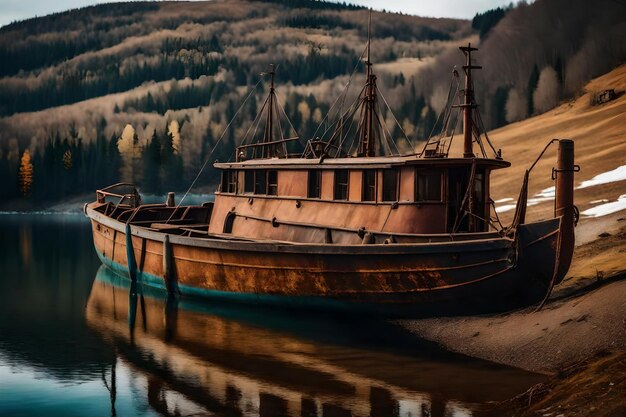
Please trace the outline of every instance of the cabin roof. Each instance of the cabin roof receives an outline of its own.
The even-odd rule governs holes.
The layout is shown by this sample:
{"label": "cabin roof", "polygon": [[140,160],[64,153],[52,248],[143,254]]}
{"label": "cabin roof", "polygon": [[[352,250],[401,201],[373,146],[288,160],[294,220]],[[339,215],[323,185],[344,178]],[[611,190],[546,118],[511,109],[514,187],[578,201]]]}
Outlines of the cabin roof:
{"label": "cabin roof", "polygon": [[508,168],[512,163],[501,159],[483,158],[426,158],[410,155],[405,156],[361,157],[316,159],[304,158],[284,158],[254,159],[238,162],[215,163],[214,167],[220,169],[332,169],[341,169],[345,168],[360,169],[387,168],[402,166],[426,166],[439,167],[457,165],[471,165],[473,161],[482,166],[487,166],[492,169]]}

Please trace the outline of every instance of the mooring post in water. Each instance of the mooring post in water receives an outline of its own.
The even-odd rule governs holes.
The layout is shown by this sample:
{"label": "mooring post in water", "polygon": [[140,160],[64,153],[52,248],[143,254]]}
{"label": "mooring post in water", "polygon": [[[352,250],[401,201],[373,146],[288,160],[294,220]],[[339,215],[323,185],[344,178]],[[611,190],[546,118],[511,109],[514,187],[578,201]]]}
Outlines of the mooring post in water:
{"label": "mooring post in water", "polygon": [[169,239],[169,235],[165,234],[163,242],[163,276],[166,288],[169,294],[173,294],[175,291],[174,278],[173,260],[173,256],[171,244]]}
{"label": "mooring post in water", "polygon": [[129,277],[133,282],[136,281],[137,275],[137,265],[134,252],[130,224],[127,223],[125,228],[126,244],[126,248],[127,262]]}
{"label": "mooring post in water", "polygon": [[134,334],[136,318],[137,302],[137,281],[131,281],[129,293],[129,301],[128,322],[131,340],[131,343],[134,339]]}
{"label": "mooring post in water", "polygon": [[561,139],[559,143],[557,155],[557,166],[554,170],[555,186],[555,217],[561,217],[560,240],[560,252],[558,256],[559,262],[557,277],[557,283],[561,281],[569,268],[572,258],[575,241],[575,235],[574,230],[576,218],[576,208],[574,204],[574,172],[578,171],[579,167],[574,164],[574,141],[567,139]]}
{"label": "mooring post in water", "polygon": [[166,206],[169,207],[174,207],[175,205],[175,193],[173,192],[168,192],[166,202]]}

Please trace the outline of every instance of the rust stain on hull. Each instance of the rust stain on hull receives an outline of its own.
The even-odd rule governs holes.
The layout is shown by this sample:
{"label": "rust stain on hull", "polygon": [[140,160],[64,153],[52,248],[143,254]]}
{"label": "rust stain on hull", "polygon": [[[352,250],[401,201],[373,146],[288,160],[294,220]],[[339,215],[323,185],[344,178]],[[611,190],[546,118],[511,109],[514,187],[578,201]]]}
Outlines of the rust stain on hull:
{"label": "rust stain on hull", "polygon": [[[555,246],[558,235],[558,222],[550,221],[530,227],[523,259],[517,259],[513,240],[506,238],[484,242],[462,242],[466,254],[459,252],[458,243],[450,249],[450,244],[430,245],[405,245],[394,253],[386,253],[383,246],[379,255],[358,253],[361,246],[345,246],[347,253],[326,253],[319,251],[320,245],[298,245],[289,252],[276,251],[268,244],[266,249],[257,243],[249,242],[228,246],[229,242],[215,241],[213,247],[210,240],[188,237],[173,238],[172,249],[174,274],[177,285],[224,293],[284,296],[292,301],[302,297],[323,297],[355,303],[374,303],[389,309],[402,305],[422,314],[428,312],[439,314],[500,310],[538,301],[545,292],[555,263],[541,259]],[[155,238],[154,233],[140,227],[132,227],[132,239],[135,259],[140,260],[138,276],[149,275],[164,279],[163,260],[163,242]],[[100,255],[118,265],[127,265],[125,234],[115,229],[123,224],[103,224],[92,218],[94,245]],[[539,270],[531,268],[527,265],[540,265]]]}

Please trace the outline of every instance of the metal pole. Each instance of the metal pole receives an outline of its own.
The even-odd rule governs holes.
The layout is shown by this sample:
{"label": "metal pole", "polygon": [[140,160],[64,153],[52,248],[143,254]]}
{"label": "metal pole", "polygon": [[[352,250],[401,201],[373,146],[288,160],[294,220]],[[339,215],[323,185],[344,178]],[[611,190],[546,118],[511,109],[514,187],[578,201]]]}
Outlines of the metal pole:
{"label": "metal pole", "polygon": [[471,51],[477,51],[478,49],[471,46],[468,42],[468,46],[458,48],[466,55],[466,63],[463,67],[466,75],[465,82],[463,110],[463,122],[464,144],[464,151],[463,156],[466,158],[471,158],[475,157],[473,150],[473,109],[476,105],[473,98],[472,77],[471,71],[474,69],[481,69],[481,66],[472,65],[471,56]]}
{"label": "metal pole", "polygon": [[574,141],[567,139],[561,139],[559,143],[557,154],[557,166],[555,170],[555,217],[561,217],[559,263],[557,277],[557,283],[561,281],[569,268],[572,258],[575,241],[575,234],[574,230],[575,224],[576,209],[574,205],[574,172],[578,171],[574,163]]}

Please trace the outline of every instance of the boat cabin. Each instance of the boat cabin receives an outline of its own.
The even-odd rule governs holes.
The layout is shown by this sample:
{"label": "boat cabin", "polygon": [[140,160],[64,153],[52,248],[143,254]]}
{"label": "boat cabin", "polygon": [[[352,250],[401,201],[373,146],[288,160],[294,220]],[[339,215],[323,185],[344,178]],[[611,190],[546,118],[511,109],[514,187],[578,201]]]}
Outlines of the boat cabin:
{"label": "boat cabin", "polygon": [[[488,231],[490,210],[489,177],[491,170],[510,166],[508,162],[494,159],[438,158],[421,158],[409,157],[354,158],[328,159],[320,162],[307,159],[275,159],[216,164],[222,171],[222,181],[216,197],[210,229],[213,233],[229,233],[243,237],[265,237],[280,240],[292,240],[297,234],[294,228],[330,228],[375,231],[385,234],[443,234]],[[473,196],[466,196],[469,178],[473,178]],[[460,207],[472,201],[471,215],[467,215]]]}
{"label": "boat cabin", "polygon": [[[262,132],[262,136],[247,143],[245,136],[236,152],[236,161],[213,164],[222,171],[221,183],[216,195],[209,232],[247,238],[303,242],[350,243],[376,243],[383,240],[398,241],[409,235],[448,235],[483,233],[491,230],[491,205],[489,177],[492,170],[510,166],[484,137],[493,151],[493,157],[488,157],[478,127],[482,125],[478,120],[471,79],[471,70],[479,68],[471,63],[471,52],[477,50],[470,45],[460,48],[467,57],[465,89],[457,91],[460,103],[449,102],[443,120],[452,120],[451,114],[456,107],[463,116],[464,146],[463,157],[449,158],[448,154],[455,130],[443,125],[439,138],[429,138],[421,152],[415,152],[413,147],[403,154],[383,124],[378,97],[383,95],[378,88],[368,55],[366,62],[366,84],[354,105],[338,117],[329,139],[310,139],[300,154],[290,154],[288,146],[296,137],[284,138],[283,126],[288,124],[273,120],[283,113],[278,105],[274,89],[274,70],[270,70],[271,83],[270,92],[261,109],[265,126],[260,129],[258,125],[252,130]],[[481,155],[474,155],[473,143],[479,144]]]}

